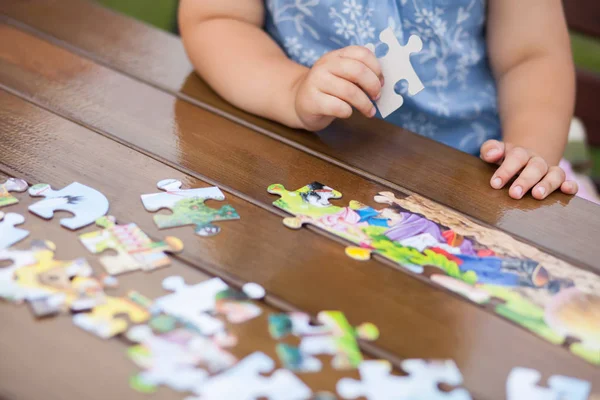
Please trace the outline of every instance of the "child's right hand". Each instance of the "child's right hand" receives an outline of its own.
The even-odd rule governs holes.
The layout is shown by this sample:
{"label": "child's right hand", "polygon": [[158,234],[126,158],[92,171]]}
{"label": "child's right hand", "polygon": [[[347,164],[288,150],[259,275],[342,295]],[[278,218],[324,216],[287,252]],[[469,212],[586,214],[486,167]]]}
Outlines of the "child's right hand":
{"label": "child's right hand", "polygon": [[353,107],[369,118],[376,114],[376,110],[371,100],[377,100],[380,96],[381,89],[383,84],[383,78],[380,65],[373,52],[362,46],[349,46],[326,54],[314,64],[312,68],[306,72],[295,85],[295,111],[304,128],[311,131],[315,131],[325,128],[336,118],[347,118],[352,115]]}

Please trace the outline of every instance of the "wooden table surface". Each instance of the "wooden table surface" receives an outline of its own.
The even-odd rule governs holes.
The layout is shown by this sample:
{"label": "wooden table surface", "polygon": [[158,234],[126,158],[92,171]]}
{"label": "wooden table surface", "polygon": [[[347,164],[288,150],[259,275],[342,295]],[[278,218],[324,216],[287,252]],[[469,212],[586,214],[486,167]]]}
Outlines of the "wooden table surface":
{"label": "wooden table surface", "polygon": [[[193,283],[217,275],[236,287],[250,281],[260,283],[267,291],[262,318],[233,328],[239,336],[238,357],[260,349],[275,358],[273,340],[268,336],[266,318],[269,312],[301,310],[314,315],[325,309],[341,309],[353,324],[370,321],[379,326],[382,335],[375,343],[361,343],[367,357],[388,359],[397,366],[405,358],[449,358],[455,360],[464,375],[465,385],[476,399],[505,399],[505,380],[513,366],[536,368],[545,376],[562,374],[592,381],[595,393],[600,394],[600,368],[504,319],[379,257],[365,262],[354,261],[343,254],[344,243],[313,227],[292,231],[281,225],[285,213],[271,205],[276,198],[265,191],[268,184],[281,183],[291,190],[317,180],[345,193],[345,197],[379,208],[372,196],[381,191],[393,191],[399,197],[417,194],[455,210],[486,227],[496,228],[592,274],[600,274],[597,251],[600,234],[600,208],[585,201],[555,193],[541,203],[529,197],[517,202],[488,186],[492,168],[479,160],[381,121],[372,121],[357,117],[336,123],[318,134],[295,131],[245,113],[220,100],[193,72],[179,39],[83,0],[1,0],[0,5],[0,179],[13,176],[59,188],[77,180],[102,191],[110,201],[110,213],[122,222],[135,222],[153,238],[162,238],[168,233],[158,230],[140,203],[139,194],[154,193],[157,180],[177,177],[188,187],[219,186],[242,217],[239,221],[221,223],[222,232],[213,238],[198,238],[190,227],[167,231],[183,240],[186,250],[174,258],[174,266],[151,273],[133,273],[120,278],[121,290],[133,288],[153,299],[164,293],[159,284],[164,277],[178,273]],[[0,399],[148,398],[128,388],[128,377],[138,370],[125,356],[126,342],[122,339],[103,341],[74,327],[67,316],[36,322],[25,308],[0,303]],[[85,252],[74,234],[58,226],[57,216],[46,222],[25,211],[33,199],[19,193],[20,204],[6,209],[28,216],[23,228],[30,230],[32,239],[49,238],[57,244],[56,258],[65,260],[85,256],[99,272],[98,257]],[[340,376],[359,377],[355,370],[344,374],[327,366],[321,373],[300,375],[315,390],[333,391]],[[162,388],[154,398],[184,398],[181,394]],[[16,247],[27,248],[31,238]]]}

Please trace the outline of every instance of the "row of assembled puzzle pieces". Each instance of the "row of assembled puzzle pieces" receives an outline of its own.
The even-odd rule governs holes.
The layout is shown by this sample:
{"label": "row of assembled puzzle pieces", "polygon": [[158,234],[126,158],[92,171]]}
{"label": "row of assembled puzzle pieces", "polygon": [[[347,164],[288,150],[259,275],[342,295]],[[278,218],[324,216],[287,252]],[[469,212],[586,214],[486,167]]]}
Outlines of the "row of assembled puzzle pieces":
{"label": "row of assembled puzzle pieces", "polygon": [[[81,242],[95,254],[110,248],[117,251],[117,257],[102,257],[101,261],[109,276],[102,278],[93,277],[91,268],[84,259],[62,262],[53,259],[53,243],[34,241],[31,251],[1,250],[0,259],[12,259],[13,265],[2,270],[0,296],[15,303],[26,300],[37,317],[59,314],[67,309],[75,313],[73,320],[76,325],[103,338],[109,338],[127,331],[127,321],[113,316],[125,313],[135,324],[150,323],[132,327],[125,336],[140,344],[129,349],[129,355],[144,371],[131,380],[137,390],[151,391],[161,384],[196,395],[199,399],[216,398],[254,399],[263,396],[273,399],[300,399],[314,397],[310,390],[291,372],[306,373],[321,371],[321,363],[314,355],[331,355],[334,369],[359,369],[363,381],[344,378],[338,382],[337,391],[344,398],[354,398],[363,395],[368,399],[397,398],[441,398],[466,399],[470,397],[464,389],[455,389],[449,394],[438,391],[438,382],[456,386],[462,383],[461,373],[452,361],[428,362],[421,360],[406,360],[401,367],[410,374],[406,377],[390,375],[391,367],[384,361],[363,361],[356,339],[375,340],[379,333],[372,323],[352,327],[341,312],[328,311],[318,314],[319,325],[310,325],[308,316],[300,313],[278,314],[269,316],[269,331],[276,340],[291,334],[302,338],[299,347],[278,342],[276,350],[284,369],[267,378],[259,374],[271,372],[275,362],[258,351],[238,362],[226,349],[238,341],[225,332],[223,322],[214,316],[223,314],[230,323],[241,323],[260,315],[260,308],[249,301],[264,296],[264,290],[259,285],[249,284],[240,291],[233,290],[217,278],[188,287],[179,276],[166,279],[162,285],[175,293],[152,301],[133,291],[123,298],[108,296],[104,290],[117,284],[112,275],[134,270],[150,270],[169,264],[169,259],[162,251],[180,252],[182,245],[177,238],[168,238],[163,242],[152,242],[135,224],[116,225],[113,217],[105,217],[109,203],[100,192],[75,182],[60,191],[52,191],[48,185],[33,185],[28,193],[47,197],[31,206],[30,211],[44,218],[51,218],[55,210],[71,211],[76,217],[61,220],[61,225],[75,230],[96,221],[105,230],[81,235]],[[155,215],[155,221],[160,228],[194,224],[199,235],[208,236],[219,233],[212,221],[240,218],[230,205],[214,211],[203,204],[206,199],[224,200],[224,196],[218,188],[180,190],[181,182],[165,179],[157,185],[166,192],[141,196],[144,206],[151,212],[167,206],[174,215]],[[520,398],[526,392],[547,398],[568,392],[577,399],[585,399],[590,390],[589,383],[566,377],[554,377],[549,381],[550,389],[536,386],[539,375],[536,371],[515,368],[506,384],[510,400]],[[10,245],[27,236],[23,232],[13,235],[15,222],[22,222],[23,217],[13,213],[5,217],[8,228],[0,228],[0,240]],[[12,179],[0,186],[0,207],[13,204],[18,200],[7,192],[27,190],[25,181]]]}

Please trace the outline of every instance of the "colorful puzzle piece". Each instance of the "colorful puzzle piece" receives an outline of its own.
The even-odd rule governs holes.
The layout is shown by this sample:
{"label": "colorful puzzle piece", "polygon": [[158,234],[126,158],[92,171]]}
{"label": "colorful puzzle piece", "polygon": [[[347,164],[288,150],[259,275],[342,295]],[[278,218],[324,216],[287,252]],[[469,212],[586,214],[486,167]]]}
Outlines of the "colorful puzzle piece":
{"label": "colorful puzzle piece", "polygon": [[222,331],[224,327],[223,322],[210,314],[224,314],[230,322],[243,322],[260,314],[260,307],[256,313],[256,306],[239,308],[228,305],[232,302],[239,301],[240,297],[245,300],[249,299],[249,295],[234,294],[225,282],[218,278],[214,278],[191,286],[187,285],[182,277],[176,276],[170,276],[163,281],[163,287],[173,293],[156,299],[152,307],[153,312],[161,312],[178,318],[182,323],[190,325],[204,335],[212,335]]}
{"label": "colorful puzzle piece", "polygon": [[312,396],[312,391],[297,377],[288,370],[277,370],[271,375],[267,377],[262,375],[273,370],[276,364],[265,353],[255,352],[243,359],[234,366],[218,375],[206,379],[196,392],[197,397],[190,397],[185,400],[205,400],[209,399],[230,400],[257,400],[262,397],[271,400],[307,400]]}
{"label": "colorful puzzle piece", "polygon": [[523,399],[532,400],[560,400],[564,399],[575,400],[587,400],[591,390],[591,385],[589,382],[564,376],[551,376],[548,380],[548,387],[542,387],[537,385],[542,375],[536,370],[526,368],[516,367],[511,372],[508,377],[506,389],[507,393],[507,400],[519,400]]}
{"label": "colorful puzzle piece", "polygon": [[10,213],[6,214],[0,211],[0,249],[4,249],[9,247],[20,241],[29,235],[29,231],[14,227],[18,225],[25,223],[25,219],[22,215],[15,213]]}
{"label": "colorful puzzle piece", "polygon": [[195,392],[199,386],[208,375],[206,371],[197,368],[198,364],[212,373],[219,372],[234,365],[237,360],[233,355],[223,349],[216,339],[201,336],[194,332],[181,328],[159,335],[155,335],[150,327],[146,325],[131,327],[127,334],[127,338],[141,344],[128,348],[128,355],[136,364],[145,370],[131,379],[132,386],[137,390],[145,392],[154,392],[159,385],[170,386],[173,390]]}
{"label": "colorful puzzle piece", "polygon": [[80,240],[89,251],[95,254],[111,249],[117,252],[117,256],[101,256],[100,261],[109,275],[114,275],[137,270],[150,271],[170,264],[170,259],[163,251],[167,251],[172,253],[182,251],[183,243],[176,237],[166,237],[165,241],[154,242],[134,223],[123,225],[116,224],[113,216],[99,218],[95,223],[104,229],[100,231],[86,233],[79,236]]}
{"label": "colorful puzzle piece", "polygon": [[146,322],[150,318],[150,314],[147,309],[128,298],[120,297],[105,296],[103,303],[94,306],[91,312],[77,314],[73,316],[73,321],[75,325],[101,338],[106,339],[125,332],[128,327],[127,321],[123,318],[119,318],[118,315],[127,315],[132,322],[138,324]]}
{"label": "colorful puzzle piece", "polygon": [[310,325],[308,315],[300,313],[282,314],[274,314],[269,317],[269,330],[272,336],[277,339],[284,337],[289,333],[302,338],[298,348],[280,343],[277,347],[277,352],[282,362],[286,368],[299,372],[312,372],[320,370],[321,364],[314,356],[321,354],[333,355],[332,365],[335,369],[342,370],[356,368],[364,360],[356,339],[360,339],[372,341],[377,339],[379,335],[377,327],[369,323],[362,324],[355,328],[351,326],[342,312],[338,311],[323,311],[318,314],[317,319],[321,325],[317,326]]}
{"label": "colorful puzzle piece", "polygon": [[[422,41],[418,36],[414,35],[410,36],[406,46],[402,46],[398,41],[392,28],[387,28],[379,34],[380,41],[388,45],[388,51],[386,55],[379,58],[382,71],[386,84],[383,85],[380,98],[376,102],[377,106],[383,118],[385,118],[403,105],[404,100],[401,94],[396,93],[395,86],[400,81],[405,80],[408,84],[408,94],[414,96],[424,89],[424,86],[411,64],[410,59],[411,54],[421,52],[423,45]],[[372,43],[365,46],[375,54],[375,47]]]}
{"label": "colorful puzzle piece", "polygon": [[337,391],[343,399],[353,399],[363,396],[368,400],[411,400],[416,399],[439,400],[470,400],[472,396],[464,389],[455,389],[450,392],[439,391],[438,384],[443,383],[453,386],[462,385],[462,375],[454,362],[449,360],[428,362],[424,360],[411,359],[401,362],[402,369],[410,375],[404,376],[397,376],[391,375],[391,366],[387,361],[379,360],[362,362],[358,368],[361,376],[360,381],[349,378],[342,378],[337,384]]}
{"label": "colorful puzzle piece", "polygon": [[216,200],[223,201],[225,197],[219,188],[215,187],[188,189],[181,190],[182,182],[174,179],[165,179],[157,183],[158,188],[166,191],[161,193],[147,194],[141,196],[144,207],[149,211],[153,212],[166,207],[172,211],[172,215],[154,215],[154,221],[159,228],[168,228],[189,225],[195,225],[195,233],[201,236],[213,236],[220,232],[220,228],[212,224],[211,222],[240,219],[239,215],[233,207],[229,205],[223,206],[219,209],[210,208],[203,203],[207,200]]}
{"label": "colorful puzzle piece", "polygon": [[109,207],[109,203],[106,197],[101,193],[94,189],[76,182],[75,182],[58,191],[53,191],[49,184],[37,184],[29,188],[29,195],[36,197],[42,196],[46,198],[29,206],[29,210],[33,213],[45,219],[51,219],[55,211],[67,211],[73,213],[74,217],[61,219],[61,225],[72,230],[78,229],[92,223],[107,213]]}
{"label": "colorful puzzle piece", "polygon": [[[12,262],[12,265],[0,268],[0,298],[16,303],[20,303],[27,298],[28,290],[17,283],[15,275],[16,271],[24,267],[34,265],[42,258],[52,257],[55,247],[53,243],[49,242],[35,241],[29,250],[8,250],[0,249],[0,261],[4,261],[8,260]],[[49,252],[49,255],[44,255],[45,252]]]}
{"label": "colorful puzzle piece", "polygon": [[9,178],[4,183],[0,183],[0,207],[2,207],[18,203],[18,199],[11,195],[9,192],[24,192],[28,187],[27,182],[21,179]]}

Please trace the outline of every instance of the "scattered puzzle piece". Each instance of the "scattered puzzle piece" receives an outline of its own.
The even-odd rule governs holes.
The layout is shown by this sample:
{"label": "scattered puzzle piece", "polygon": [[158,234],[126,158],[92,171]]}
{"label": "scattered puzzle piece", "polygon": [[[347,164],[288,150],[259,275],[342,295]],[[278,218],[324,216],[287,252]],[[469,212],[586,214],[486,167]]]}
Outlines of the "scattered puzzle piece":
{"label": "scattered puzzle piece", "polygon": [[196,393],[197,397],[189,397],[185,400],[206,400],[210,399],[229,400],[256,400],[263,398],[270,400],[308,400],[313,392],[297,377],[288,370],[277,370],[271,375],[267,377],[262,375],[273,370],[276,364],[265,353],[255,352],[246,357],[234,366],[218,375],[206,379]]}
{"label": "scattered puzzle piece", "polygon": [[73,321],[75,325],[103,339],[107,339],[119,334],[123,333],[127,330],[128,324],[126,320],[117,316],[122,314],[127,315],[132,322],[138,324],[145,322],[150,318],[150,314],[148,310],[128,298],[120,297],[105,296],[104,303],[94,306],[91,312],[85,313],[80,313],[73,316]]}
{"label": "scattered puzzle piece", "polygon": [[235,294],[224,281],[218,278],[214,278],[191,286],[187,285],[182,277],[172,276],[163,280],[163,287],[173,293],[156,299],[152,307],[153,312],[161,312],[178,318],[182,323],[191,325],[203,335],[212,335],[224,330],[223,322],[209,314],[224,314],[230,322],[243,322],[260,314],[260,308],[250,304],[251,307],[238,307],[230,306],[231,302],[250,299],[242,293]]}
{"label": "scattered puzzle piece", "polygon": [[27,182],[21,179],[9,178],[4,183],[0,183],[0,207],[2,207],[18,203],[18,199],[11,195],[9,192],[24,192],[28,187]]}
{"label": "scattered puzzle piece", "polygon": [[517,367],[512,369],[507,381],[507,400],[519,400],[523,399],[532,400],[560,400],[564,399],[575,400],[587,400],[591,390],[591,385],[589,382],[569,377],[555,375],[548,379],[548,383],[549,387],[542,387],[537,385],[542,375],[536,370],[525,368]]}
{"label": "scattered puzzle piece", "polygon": [[82,184],[75,182],[58,191],[53,191],[49,184],[37,184],[29,188],[29,195],[36,197],[42,196],[46,198],[29,206],[29,210],[33,213],[45,219],[51,219],[55,211],[67,211],[73,213],[74,217],[61,219],[61,225],[72,230],[78,229],[92,223],[107,213],[109,207],[109,203],[106,197],[98,191]]}
{"label": "scattered puzzle piece", "polygon": [[371,341],[376,340],[379,335],[377,327],[369,323],[362,324],[355,328],[350,325],[342,312],[338,311],[323,311],[318,314],[317,319],[321,325],[317,326],[310,325],[308,315],[302,313],[274,314],[269,317],[269,330],[272,336],[277,339],[282,338],[289,334],[301,337],[300,347],[296,347],[282,344],[277,345],[277,352],[282,362],[286,368],[299,372],[312,372],[320,370],[321,364],[319,360],[313,357],[320,354],[333,355],[332,365],[335,369],[342,370],[356,368],[363,359],[357,340],[358,338]]}
{"label": "scattered puzzle piece", "polygon": [[170,264],[170,259],[163,251],[167,251],[172,253],[181,251],[184,244],[176,237],[166,237],[165,241],[154,242],[134,223],[123,225],[116,224],[113,216],[99,218],[95,223],[104,229],[100,231],[86,233],[79,236],[80,240],[89,251],[95,254],[111,249],[117,252],[117,256],[101,256],[100,261],[108,274],[114,275],[137,270],[150,271]]}
{"label": "scattered puzzle piece", "polygon": [[402,362],[401,367],[410,375],[404,376],[397,376],[391,375],[391,366],[388,361],[379,360],[362,362],[358,368],[361,376],[360,381],[349,378],[342,378],[337,384],[337,391],[343,399],[355,399],[363,395],[367,400],[411,400],[416,399],[439,400],[470,400],[472,396],[464,389],[455,389],[450,392],[439,391],[438,384],[443,383],[453,386],[462,385],[462,375],[454,362],[449,360],[428,362],[424,360],[410,359]]}
{"label": "scattered puzzle piece", "polygon": [[0,249],[4,249],[9,247],[22,240],[29,235],[29,231],[14,227],[24,223],[25,219],[22,215],[15,213],[11,213],[5,214],[0,211]]}
{"label": "scattered puzzle piece", "polygon": [[51,258],[55,248],[54,244],[50,242],[35,241],[29,250],[6,250],[0,249],[0,261],[8,260],[12,261],[12,265],[0,268],[0,298],[15,303],[21,303],[27,296],[28,290],[15,281],[15,272],[21,268],[36,264],[39,258],[43,257],[42,252],[49,252]]}
{"label": "scattered puzzle piece", "polygon": [[172,215],[154,215],[154,221],[159,228],[168,228],[189,225],[195,225],[195,233],[201,236],[212,236],[220,233],[220,229],[211,222],[240,219],[239,215],[231,205],[225,205],[218,209],[214,209],[207,206],[203,203],[208,199],[223,201],[225,197],[219,188],[215,187],[188,189],[181,190],[182,182],[174,179],[165,179],[157,183],[158,188],[166,191],[161,193],[147,194],[141,196],[144,207],[149,211],[153,212],[166,207],[172,211]]}
{"label": "scattered puzzle piece", "polygon": [[[382,88],[381,97],[375,102],[383,119],[402,106],[404,101],[403,96],[395,92],[395,85],[404,79],[408,84],[408,94],[414,96],[424,89],[424,86],[414,69],[410,61],[411,54],[421,52],[423,45],[422,41],[418,36],[414,35],[410,36],[406,46],[402,46],[398,41],[392,28],[387,28],[379,34],[380,41],[388,45],[388,51],[386,55],[379,58],[380,63],[385,82]],[[375,54],[375,47],[372,43],[365,46]]]}
{"label": "scattered puzzle piece", "polygon": [[[132,387],[145,392],[155,391],[158,386],[163,385],[170,386],[173,390],[195,392],[197,387],[209,375],[202,369],[197,369],[198,364],[213,374],[224,370],[234,365],[237,359],[222,348],[217,339],[204,337],[192,331],[180,328],[160,335],[155,335],[150,327],[146,325],[131,327],[127,334],[127,338],[141,344],[128,348],[128,355],[137,365],[145,370],[131,379]],[[187,378],[193,378],[189,382]]]}

